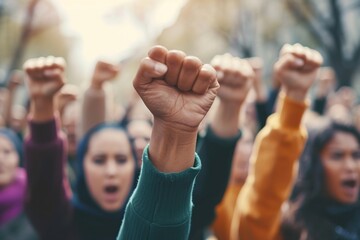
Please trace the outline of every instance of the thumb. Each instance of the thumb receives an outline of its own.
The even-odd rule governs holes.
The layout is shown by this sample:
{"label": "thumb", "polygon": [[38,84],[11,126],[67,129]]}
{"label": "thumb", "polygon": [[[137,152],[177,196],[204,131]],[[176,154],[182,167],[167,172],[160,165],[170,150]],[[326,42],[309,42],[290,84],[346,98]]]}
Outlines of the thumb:
{"label": "thumb", "polygon": [[133,82],[133,84],[135,88],[136,89],[142,85],[145,85],[151,83],[151,82],[154,78],[158,78],[162,76],[166,73],[168,69],[166,65],[164,64],[151,59],[147,57],[141,60],[140,66]]}

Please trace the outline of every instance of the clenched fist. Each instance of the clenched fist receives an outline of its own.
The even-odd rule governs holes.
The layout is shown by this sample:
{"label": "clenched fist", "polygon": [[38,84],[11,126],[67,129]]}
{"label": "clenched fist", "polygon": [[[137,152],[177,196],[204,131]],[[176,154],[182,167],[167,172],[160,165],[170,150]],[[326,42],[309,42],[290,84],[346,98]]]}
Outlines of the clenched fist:
{"label": "clenched fist", "polygon": [[275,76],[281,83],[284,91],[286,95],[295,100],[303,101],[306,97],[308,91],[314,82],[317,76],[318,71],[323,61],[321,54],[315,50],[305,47],[299,44],[292,45],[286,44],[281,50],[279,59],[275,65]]}
{"label": "clenched fist", "polygon": [[53,117],[54,111],[54,98],[56,93],[61,89],[65,82],[64,70],[65,68],[65,62],[63,58],[50,56],[46,58],[42,57],[27,60],[24,65],[24,70],[27,76],[26,79],[26,86],[29,93],[30,98],[31,102],[31,114],[34,119],[38,121],[43,121],[48,120]]}
{"label": "clenched fist", "polygon": [[200,123],[210,108],[216,96],[219,85],[216,78],[216,71],[208,64],[203,64],[198,58],[186,55],[180,51],[169,51],[165,48],[160,46],[155,46],[149,51],[148,56],[141,61],[141,65],[135,78],[133,84],[136,90],[154,116],[154,121],[158,120],[167,126],[186,132],[196,132]]}
{"label": "clenched fist", "polygon": [[216,96],[219,86],[216,76],[216,72],[209,64],[203,64],[197,57],[186,56],[182,51],[170,51],[163,47],[159,46],[155,46],[149,51],[148,56],[142,60],[138,71],[133,83],[136,90],[154,117],[154,125],[150,141],[149,153],[151,160],[156,168],[160,171],[165,172],[179,172],[184,170],[193,166],[198,126],[210,108]]}

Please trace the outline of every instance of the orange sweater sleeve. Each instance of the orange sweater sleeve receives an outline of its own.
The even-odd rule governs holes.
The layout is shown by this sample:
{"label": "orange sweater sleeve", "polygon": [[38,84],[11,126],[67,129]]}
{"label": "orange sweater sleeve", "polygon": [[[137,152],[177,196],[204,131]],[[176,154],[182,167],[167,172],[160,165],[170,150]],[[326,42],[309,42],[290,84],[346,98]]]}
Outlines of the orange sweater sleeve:
{"label": "orange sweater sleeve", "polygon": [[211,227],[215,236],[216,236],[218,240],[229,240],[230,238],[230,231],[231,223],[238,195],[243,185],[244,184],[230,184],[227,188],[227,189],[223,198],[221,202],[216,208],[216,217]]}
{"label": "orange sweater sleeve", "polygon": [[279,234],[279,229],[281,221],[281,206],[288,198],[293,185],[293,181],[297,173],[297,160],[303,149],[307,135],[305,128],[301,126],[301,122],[302,116],[307,107],[307,103],[296,102],[282,95],[279,98],[278,108],[276,113],[269,117],[266,125],[256,138],[252,156],[250,160],[250,168],[249,175],[238,197],[233,217],[231,228],[231,240],[269,240],[280,239]]}

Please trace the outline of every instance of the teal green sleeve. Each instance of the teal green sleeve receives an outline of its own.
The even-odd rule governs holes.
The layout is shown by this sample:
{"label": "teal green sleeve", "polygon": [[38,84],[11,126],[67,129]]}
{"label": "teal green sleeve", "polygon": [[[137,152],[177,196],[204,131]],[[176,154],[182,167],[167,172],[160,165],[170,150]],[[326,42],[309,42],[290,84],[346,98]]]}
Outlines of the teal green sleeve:
{"label": "teal green sleeve", "polygon": [[152,164],[148,155],[148,147],[144,150],[143,159],[143,164],[137,188],[134,191],[127,206],[123,222],[117,240],[160,240],[164,239],[181,240],[188,239],[189,234],[192,208],[192,194],[195,179],[200,170],[201,166],[199,157],[195,153],[195,162],[193,167],[179,173],[160,173]]}

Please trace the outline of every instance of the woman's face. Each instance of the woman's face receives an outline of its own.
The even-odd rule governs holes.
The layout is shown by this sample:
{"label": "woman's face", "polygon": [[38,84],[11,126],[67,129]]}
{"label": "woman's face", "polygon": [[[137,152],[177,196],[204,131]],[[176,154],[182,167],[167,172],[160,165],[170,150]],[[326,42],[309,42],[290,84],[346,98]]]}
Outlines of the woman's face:
{"label": "woman's face", "polygon": [[132,188],[135,169],[135,162],[132,155],[130,144],[126,135],[122,130],[112,129],[104,129],[94,134],[90,140],[87,153],[84,160],[84,169],[86,182],[89,190],[93,198],[102,209],[109,212],[117,211],[122,207]]}
{"label": "woman's face", "polygon": [[2,187],[6,186],[11,183],[15,176],[17,167],[18,167],[19,161],[19,157],[11,141],[10,141],[5,137],[0,135],[0,187]]}
{"label": "woman's face", "polygon": [[359,194],[360,184],[360,147],[358,142],[355,137],[351,134],[343,132],[337,132],[326,146],[321,153],[321,160],[324,170],[326,192],[328,196],[337,201],[344,204],[351,204],[357,202]]}
{"label": "woman's face", "polygon": [[134,120],[129,123],[129,124],[127,128],[129,134],[131,139],[132,139],[134,148],[136,153],[137,162],[139,167],[142,165],[142,155],[144,150],[148,143],[149,143],[152,131],[152,128],[150,124],[144,120]]}

